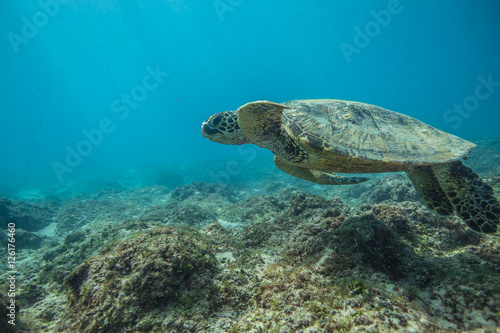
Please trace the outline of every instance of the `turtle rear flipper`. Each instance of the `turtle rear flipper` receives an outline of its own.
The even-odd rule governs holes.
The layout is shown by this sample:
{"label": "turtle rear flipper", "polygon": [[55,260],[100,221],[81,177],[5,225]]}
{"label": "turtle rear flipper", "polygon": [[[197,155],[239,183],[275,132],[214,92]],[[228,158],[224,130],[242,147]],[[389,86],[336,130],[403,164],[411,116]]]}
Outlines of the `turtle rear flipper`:
{"label": "turtle rear flipper", "polygon": [[418,167],[414,167],[407,171],[406,172],[420,197],[425,205],[431,210],[439,215],[444,217],[453,215],[454,211],[454,207],[448,199],[440,185],[440,184],[433,171],[431,166],[420,166]]}
{"label": "turtle rear flipper", "polygon": [[454,208],[459,217],[472,229],[476,232],[499,236],[500,212],[500,204],[494,195],[493,189],[487,184],[474,172],[460,161],[432,166],[432,169],[441,187]]}

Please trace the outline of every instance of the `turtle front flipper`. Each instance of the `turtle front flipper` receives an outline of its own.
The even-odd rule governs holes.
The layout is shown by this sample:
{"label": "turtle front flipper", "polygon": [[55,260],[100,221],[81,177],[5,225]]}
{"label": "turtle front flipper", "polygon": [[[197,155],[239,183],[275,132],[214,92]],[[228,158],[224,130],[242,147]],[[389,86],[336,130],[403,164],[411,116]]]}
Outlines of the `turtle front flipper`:
{"label": "turtle front flipper", "polygon": [[279,169],[288,174],[295,177],[312,182],[317,184],[328,185],[345,185],[356,184],[364,182],[371,179],[364,177],[345,177],[336,175],[332,173],[328,173],[320,171],[296,166],[288,164],[285,160],[275,156],[274,159],[275,164]]}
{"label": "turtle front flipper", "polygon": [[421,166],[417,167],[414,167],[406,171],[408,176],[426,207],[441,216],[448,216],[453,215],[454,211],[453,206],[442,189],[438,180],[434,174],[431,166]]}
{"label": "turtle front flipper", "polygon": [[500,212],[500,204],[494,195],[493,189],[487,184],[474,172],[460,161],[456,161],[451,163],[432,166],[432,169],[441,187],[454,208],[459,217],[472,229],[476,232],[499,236]]}

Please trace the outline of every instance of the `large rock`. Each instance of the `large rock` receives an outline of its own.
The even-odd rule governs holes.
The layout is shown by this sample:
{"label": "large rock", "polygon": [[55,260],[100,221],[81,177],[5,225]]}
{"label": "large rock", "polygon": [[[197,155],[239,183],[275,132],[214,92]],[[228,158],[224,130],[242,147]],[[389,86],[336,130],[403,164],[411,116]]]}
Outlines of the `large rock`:
{"label": "large rock", "polygon": [[155,316],[159,311],[174,303],[188,307],[200,306],[200,313],[210,308],[205,304],[210,298],[211,286],[216,264],[216,260],[208,245],[203,240],[202,235],[192,231],[169,228],[160,228],[140,234],[122,242],[107,252],[89,259],[74,270],[64,281],[70,292],[70,303],[78,311],[71,311],[67,321],[56,330],[65,331],[71,328],[83,332],[115,332],[138,328],[142,331],[156,331],[162,327],[161,317]]}
{"label": "large rock", "polygon": [[9,223],[14,223],[16,229],[19,228],[28,231],[36,231],[42,229],[47,226],[52,222],[52,218],[56,212],[56,208],[55,203],[51,202],[37,203],[30,203],[22,201],[12,201],[6,198],[2,198],[0,201],[0,223],[5,226]]}

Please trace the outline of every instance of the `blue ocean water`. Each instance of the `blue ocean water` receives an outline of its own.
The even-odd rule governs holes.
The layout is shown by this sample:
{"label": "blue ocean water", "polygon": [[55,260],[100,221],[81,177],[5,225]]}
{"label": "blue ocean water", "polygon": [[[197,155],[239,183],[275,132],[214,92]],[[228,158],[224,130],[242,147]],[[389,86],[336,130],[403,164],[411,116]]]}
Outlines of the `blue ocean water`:
{"label": "blue ocean water", "polygon": [[[62,0],[18,1],[8,0],[0,3],[0,193],[32,187],[59,186],[82,179],[147,166],[174,166],[207,161],[238,159],[241,155],[237,148],[215,144],[201,137],[200,123],[215,112],[234,109],[250,101],[264,99],[279,102],[293,99],[330,98],[353,100],[374,104],[415,117],[440,129],[468,139],[497,136],[500,123],[500,2],[494,0],[475,2],[464,0],[423,1],[400,0],[333,1],[235,0],[196,1],[190,0],[139,1],[105,0],[100,1]],[[256,154],[271,157],[270,153],[259,149]]]}

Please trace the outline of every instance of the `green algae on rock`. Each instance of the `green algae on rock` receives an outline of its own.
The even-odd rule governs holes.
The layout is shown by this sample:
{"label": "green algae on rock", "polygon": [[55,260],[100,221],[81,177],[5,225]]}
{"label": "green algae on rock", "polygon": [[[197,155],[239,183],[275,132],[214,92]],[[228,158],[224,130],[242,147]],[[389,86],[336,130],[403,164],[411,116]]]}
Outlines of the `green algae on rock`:
{"label": "green algae on rock", "polygon": [[[26,324],[26,332],[84,331],[84,326],[94,331],[147,332],[198,332],[208,333],[231,332],[421,332],[494,332],[500,325],[497,315],[500,311],[500,240],[484,237],[471,231],[457,219],[436,216],[412,196],[404,194],[409,184],[406,178],[394,175],[360,185],[356,191],[334,191],[299,180],[287,182],[286,176],[272,175],[254,186],[204,183],[184,185],[171,192],[166,187],[159,186],[122,190],[110,189],[78,196],[58,202],[53,219],[64,226],[34,247],[19,250],[20,312],[18,318]],[[495,188],[500,182],[493,176],[487,181]]]}
{"label": "green algae on rock", "polygon": [[51,201],[45,202],[27,202],[14,200],[10,200],[6,198],[0,198],[0,221],[1,225],[7,225],[7,223],[14,223],[16,227],[27,231],[36,231],[48,226],[51,222],[57,209],[57,204]]}
{"label": "green algae on rock", "polygon": [[69,302],[71,309],[66,322],[58,327],[56,331],[64,331],[74,329],[84,332],[103,331],[112,331],[136,328],[142,330],[163,325],[159,318],[154,315],[174,304],[190,308],[196,306],[199,313],[205,312],[204,306],[209,305],[207,298],[212,287],[212,278],[215,272],[216,260],[209,247],[197,232],[166,227],[133,236],[100,255],[91,258],[75,269],[73,273],[66,277],[64,283],[70,290]]}

